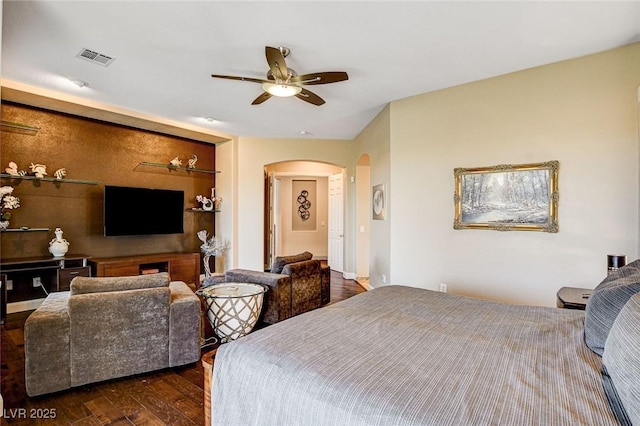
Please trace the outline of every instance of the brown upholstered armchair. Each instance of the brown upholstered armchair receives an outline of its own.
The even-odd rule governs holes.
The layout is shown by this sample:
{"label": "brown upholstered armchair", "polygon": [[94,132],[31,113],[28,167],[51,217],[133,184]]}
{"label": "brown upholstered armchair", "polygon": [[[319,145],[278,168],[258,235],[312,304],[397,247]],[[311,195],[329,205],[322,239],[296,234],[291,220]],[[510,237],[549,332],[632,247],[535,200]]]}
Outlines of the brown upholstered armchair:
{"label": "brown upholstered armchair", "polygon": [[312,253],[305,252],[297,255],[277,257],[270,272],[253,271],[244,269],[235,269],[227,271],[224,276],[207,277],[201,286],[205,287],[222,282],[245,282],[266,285],[269,289],[265,296],[265,301],[262,316],[262,321],[271,324],[320,307],[330,301],[330,270],[321,266],[321,261],[312,259]]}

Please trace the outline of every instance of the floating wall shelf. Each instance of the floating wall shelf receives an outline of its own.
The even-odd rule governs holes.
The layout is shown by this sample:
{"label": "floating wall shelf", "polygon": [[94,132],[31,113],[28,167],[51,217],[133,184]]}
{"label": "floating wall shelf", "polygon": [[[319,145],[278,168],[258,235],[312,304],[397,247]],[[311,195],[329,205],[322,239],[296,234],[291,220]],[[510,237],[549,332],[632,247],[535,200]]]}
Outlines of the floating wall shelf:
{"label": "floating wall shelf", "polygon": [[220,210],[205,210],[201,208],[189,208],[185,210],[189,212],[206,213],[217,213],[222,211]]}
{"label": "floating wall shelf", "polygon": [[30,135],[36,135],[41,128],[38,127],[16,123],[8,122],[4,121],[0,121],[0,130],[15,133]]}
{"label": "floating wall shelf", "polygon": [[100,183],[97,181],[82,180],[72,179],[66,179],[68,178],[61,179],[44,177],[40,178],[35,176],[27,175],[23,176],[6,174],[7,173],[1,173],[0,176],[1,178],[10,179],[29,180],[38,181],[42,181],[60,183],[68,183],[79,184],[96,185]]}
{"label": "floating wall shelf", "polygon": [[32,228],[24,227],[22,228],[12,228],[1,230],[0,231],[3,232],[35,232],[50,231],[50,228]]}
{"label": "floating wall shelf", "polygon": [[183,171],[188,173],[191,172],[211,174],[215,174],[220,173],[219,171],[209,170],[206,169],[190,168],[182,166],[174,166],[167,163],[140,162],[134,169],[135,171],[139,171],[145,168],[151,168],[160,169],[158,168],[164,169],[170,172],[176,172]]}

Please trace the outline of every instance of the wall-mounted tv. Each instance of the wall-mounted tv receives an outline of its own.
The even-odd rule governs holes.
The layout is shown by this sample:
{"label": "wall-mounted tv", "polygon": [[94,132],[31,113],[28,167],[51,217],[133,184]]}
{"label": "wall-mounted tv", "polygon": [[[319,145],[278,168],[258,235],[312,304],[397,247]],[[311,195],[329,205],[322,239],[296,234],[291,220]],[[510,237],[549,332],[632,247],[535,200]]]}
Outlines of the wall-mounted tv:
{"label": "wall-mounted tv", "polygon": [[111,236],[170,234],[179,234],[184,232],[184,191],[176,190],[141,188],[104,185],[104,236]]}

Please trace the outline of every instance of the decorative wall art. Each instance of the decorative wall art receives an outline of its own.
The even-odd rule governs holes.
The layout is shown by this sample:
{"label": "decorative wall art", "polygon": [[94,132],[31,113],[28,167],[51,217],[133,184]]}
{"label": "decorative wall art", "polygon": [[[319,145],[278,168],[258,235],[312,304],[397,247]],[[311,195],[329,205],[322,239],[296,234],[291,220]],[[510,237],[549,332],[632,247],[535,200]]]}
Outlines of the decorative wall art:
{"label": "decorative wall art", "polygon": [[316,180],[292,180],[293,207],[292,222],[292,231],[316,231],[316,210],[317,206],[316,202],[317,184]]}
{"label": "decorative wall art", "polygon": [[514,165],[502,165],[467,169],[463,168],[454,168],[455,185],[454,200],[455,206],[454,229],[491,229],[501,231],[511,231],[516,230],[531,231],[558,232],[558,161],[548,161],[550,162]]}
{"label": "decorative wall art", "polygon": [[373,187],[372,194],[372,216],[374,220],[385,220],[386,212],[386,197],[385,184],[378,184]]}

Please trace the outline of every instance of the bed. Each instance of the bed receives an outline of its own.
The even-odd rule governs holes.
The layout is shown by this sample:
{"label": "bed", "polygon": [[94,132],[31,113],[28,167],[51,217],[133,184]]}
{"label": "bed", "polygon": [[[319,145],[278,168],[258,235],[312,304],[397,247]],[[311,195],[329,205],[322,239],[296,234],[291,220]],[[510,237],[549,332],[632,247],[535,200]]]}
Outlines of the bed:
{"label": "bed", "polygon": [[[211,388],[211,420],[214,425],[606,425],[628,424],[637,419],[638,377],[637,358],[629,365],[602,357],[585,344],[585,312],[565,309],[512,305],[403,286],[388,286],[372,290],[341,302],[273,325],[220,347],[216,355]],[[631,338],[636,352],[640,334],[631,329],[631,336],[622,331],[617,351],[624,354]],[[627,315],[628,328],[637,329],[640,318],[635,311]],[[628,296],[623,306],[636,302],[640,313],[640,297]]]}

